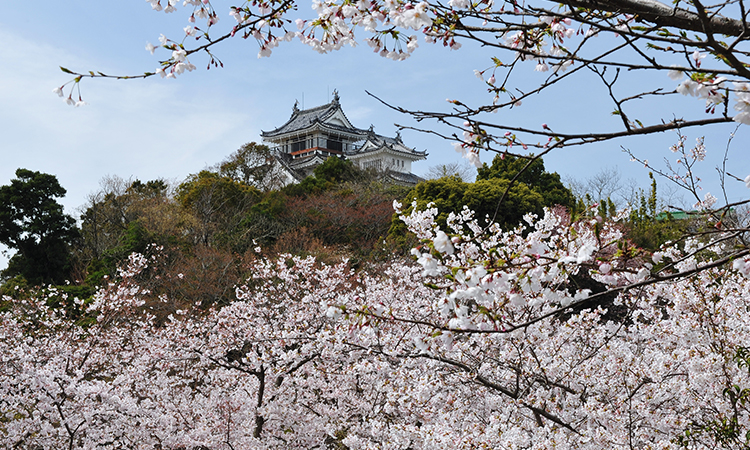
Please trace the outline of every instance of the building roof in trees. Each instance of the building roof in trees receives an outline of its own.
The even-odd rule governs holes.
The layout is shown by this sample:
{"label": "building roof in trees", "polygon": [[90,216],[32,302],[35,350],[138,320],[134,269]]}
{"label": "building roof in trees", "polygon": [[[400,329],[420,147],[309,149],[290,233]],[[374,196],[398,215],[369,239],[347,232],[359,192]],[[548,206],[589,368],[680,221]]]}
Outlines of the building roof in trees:
{"label": "building roof in trees", "polygon": [[338,93],[334,91],[333,99],[330,103],[312,108],[300,110],[296,101],[290,119],[283,125],[271,131],[262,131],[261,136],[266,140],[274,142],[298,135],[307,134],[319,130],[324,130],[349,137],[353,141],[363,140],[367,135],[369,130],[355,128],[344,113],[340,105]]}
{"label": "building roof in trees", "polygon": [[399,133],[393,138],[383,136],[377,134],[370,130],[364,143],[360,146],[350,151],[345,152],[346,158],[354,160],[363,155],[373,155],[377,153],[390,154],[414,161],[426,159],[427,151],[417,151],[416,149],[408,147],[404,144]]}
{"label": "building roof in trees", "polygon": [[672,220],[685,220],[700,217],[701,212],[696,210],[686,211],[682,211],[676,210],[674,211],[664,211],[659,213],[655,216],[655,220],[659,221]]}
{"label": "building roof in trees", "polygon": [[[421,178],[409,172],[411,162],[427,159],[427,151],[418,151],[405,145],[399,133],[394,137],[387,137],[375,133],[372,126],[368,129],[356,128],[348,119],[342,109],[338,93],[334,90],[332,102],[309,109],[299,109],[298,104],[294,105],[291,117],[281,126],[273,130],[260,132],[263,140],[272,144],[273,151],[286,171],[290,172],[292,178],[298,180],[312,174],[312,170],[331,156],[341,157],[352,161],[361,168],[373,168],[383,172],[385,178],[399,184],[416,184]],[[393,172],[393,176],[387,174]]]}
{"label": "building roof in trees", "polygon": [[400,185],[413,186],[425,180],[425,179],[419,176],[412,173],[407,173],[390,170],[386,173],[385,178],[394,183]]}

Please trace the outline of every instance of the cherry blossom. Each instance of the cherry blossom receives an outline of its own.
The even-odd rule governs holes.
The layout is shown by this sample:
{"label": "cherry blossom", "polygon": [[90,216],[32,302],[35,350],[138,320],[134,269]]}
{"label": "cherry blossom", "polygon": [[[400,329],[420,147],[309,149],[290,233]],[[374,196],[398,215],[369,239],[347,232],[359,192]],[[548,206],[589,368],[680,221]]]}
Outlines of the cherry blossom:
{"label": "cherry blossom", "polygon": [[[463,0],[451,0],[446,4],[400,0],[355,1],[317,0],[312,2],[312,15],[294,2],[244,2],[226,7],[234,20],[219,38],[208,34],[219,22],[221,7],[210,1],[145,0],[157,11],[174,12],[181,6],[187,8],[187,25],[178,39],[160,38],[161,45],[172,52],[157,70],[136,76],[142,78],[157,75],[172,78],[193,68],[193,64],[179,65],[196,52],[207,52],[210,65],[219,65],[210,48],[231,37],[255,37],[259,46],[258,57],[270,56],[276,46],[295,37],[318,52],[326,53],[357,44],[358,33],[365,32],[364,41],[383,57],[399,61],[408,58],[418,47],[418,38],[405,32],[412,30],[422,33],[428,43],[440,43],[455,51],[467,40],[474,40],[499,50],[509,50],[514,53],[509,62],[493,57],[494,69],[488,83],[495,86],[495,69],[510,73],[525,62],[534,60],[530,70],[562,76],[576,71],[575,67],[626,67],[630,70],[656,69],[667,72],[671,79],[679,80],[687,76],[677,87],[676,92],[706,99],[705,112],[714,113],[727,97],[726,81],[745,82],[741,62],[725,58],[721,50],[704,43],[712,40],[681,38],[667,27],[641,28],[636,20],[650,20],[638,14],[622,14],[607,8],[565,12],[514,2],[471,2]],[[590,39],[603,34],[625,39],[637,54],[642,54],[641,41],[645,42],[644,49],[684,56],[687,67],[650,57],[645,67],[628,61],[610,60],[608,52],[595,57],[584,53]],[[502,103],[499,97],[500,93],[510,94],[514,90],[505,88],[510,77],[498,75],[504,82],[491,91],[493,112],[501,108],[519,106],[534,90]],[[731,119],[741,124],[750,123],[750,115],[740,93],[736,91],[738,113]],[[721,70],[706,62],[710,54],[730,64],[730,70]],[[83,78],[105,76],[100,71],[77,74],[76,84]],[[187,36],[202,41],[191,48],[185,45]],[[524,139],[524,144],[546,149],[551,143],[527,144],[534,139]],[[645,95],[656,95],[658,89],[627,97],[633,99]],[[556,84],[549,78],[541,84],[539,91]],[[676,39],[682,44],[671,46],[662,45],[664,40]],[[494,35],[492,39],[480,38],[483,29]],[[149,43],[145,48],[152,54],[157,48]],[[199,36],[197,22],[206,22]],[[730,53],[736,51],[734,43],[726,49]],[[474,151],[466,155],[475,162]],[[527,130],[533,134],[545,134],[536,130]],[[480,114],[484,109],[479,107],[473,114]],[[291,25],[297,32],[287,29]]]}
{"label": "cherry blossom", "polygon": [[435,247],[435,250],[441,253],[452,254],[453,252],[453,247],[450,240],[446,234],[442,231],[438,231],[434,240],[433,243]]}
{"label": "cherry blossom", "polygon": [[[750,410],[732,392],[748,389],[747,337],[750,332],[750,255],[740,241],[747,229],[719,223],[714,195],[699,196],[693,164],[705,158],[703,140],[690,150],[680,134],[676,168],[670,179],[691,189],[710,226],[700,237],[688,237],[652,252],[637,248],[624,237],[624,211],[610,218],[571,215],[559,209],[546,210],[541,217],[529,215],[514,229],[480,225],[467,208],[438,225],[435,205],[404,214],[396,201],[393,207],[420,243],[408,256],[353,269],[346,261],[332,265],[288,254],[265,259],[258,248],[233,302],[206,310],[175,304],[168,296],[154,297],[137,282],[153,259],[133,254],[127,266],[87,304],[73,303],[92,321],[83,325],[47,305],[53,290],[7,300],[9,309],[0,313],[0,415],[0,442],[6,448],[98,448],[116,445],[125,448],[321,448],[382,449],[567,448],[717,448],[727,422],[743,437],[750,427]],[[520,105],[524,99],[589,68],[610,88],[612,71],[655,69],[680,82],[674,90],[657,88],[631,97],[684,94],[705,100],[705,111],[721,116],[707,121],[750,123],[750,95],[742,64],[725,57],[721,42],[683,37],[665,27],[641,27],[645,17],[589,9],[544,11],[519,2],[446,2],[315,0],[309,17],[292,2],[243,2],[232,7],[225,37],[254,37],[262,57],[293,37],[323,54],[357,43],[357,33],[368,33],[367,46],[383,57],[401,61],[417,49],[417,36],[455,50],[483,30],[492,35],[491,48],[509,52],[475,75],[485,83],[493,103],[473,109],[451,98],[452,114],[438,116],[446,122],[455,119],[455,150],[479,167],[481,149],[536,146],[542,153],[561,146],[606,140],[624,133],[661,132],[686,126],[682,119],[639,128],[623,114],[622,133],[568,136],[543,124],[538,130],[484,123],[484,113]],[[200,47],[185,46],[196,36],[207,49],[220,40],[194,32],[217,25],[218,14],[209,0],[147,0],[154,10],[169,12],[188,7],[188,24],[176,39],[158,38],[166,58],[152,74],[171,79],[196,67],[189,61]],[[585,54],[589,41],[602,34],[618,40],[620,48],[638,47],[641,39],[652,38],[642,63],[610,59],[610,51]],[[517,66],[546,79],[535,91],[521,92],[505,85]],[[66,98],[63,86],[52,91],[74,106],[72,87]],[[731,98],[736,116],[719,112]],[[83,76],[66,70],[76,88]],[[157,321],[157,306],[172,312]],[[716,68],[709,52],[729,68]]]}
{"label": "cherry blossom", "polygon": [[708,55],[700,53],[698,50],[695,50],[691,56],[696,65],[696,67],[700,68],[701,64],[701,60],[705,58]]}
{"label": "cherry blossom", "polygon": [[[114,441],[131,448],[310,448],[336,444],[354,448],[555,448],[602,449],[630,442],[640,447],[670,448],[690,430],[693,448],[715,448],[707,423],[733,416],[743,428],[750,425],[750,413],[722,393],[730,386],[747,386],[748,372],[733,360],[750,330],[746,312],[750,295],[748,252],[735,257],[730,267],[711,263],[727,251],[720,240],[667,247],[648,259],[668,265],[658,271],[647,261],[616,252],[624,243],[619,222],[626,212],[610,220],[583,219],[573,223],[564,212],[547,210],[543,217],[526,216],[524,225],[512,230],[479,227],[468,209],[450,216],[445,231],[434,222],[439,211],[430,207],[401,217],[423,243],[412,251],[418,265],[395,261],[356,272],[344,262],[334,265],[288,255],[253,261],[248,281],[237,288],[236,302],[209,310],[177,309],[160,325],[152,312],[157,304],[170,305],[170,298],[150,299],[137,280],[154,259],[134,254],[115,280],[98,292],[90,304],[75,303],[97,320],[85,326],[72,323],[62,311],[49,308],[43,292],[17,302],[0,316],[0,380],[4,417],[0,441],[5,447],[94,448]],[[586,288],[570,283],[572,278],[589,284]],[[698,270],[690,278],[679,273]]]}

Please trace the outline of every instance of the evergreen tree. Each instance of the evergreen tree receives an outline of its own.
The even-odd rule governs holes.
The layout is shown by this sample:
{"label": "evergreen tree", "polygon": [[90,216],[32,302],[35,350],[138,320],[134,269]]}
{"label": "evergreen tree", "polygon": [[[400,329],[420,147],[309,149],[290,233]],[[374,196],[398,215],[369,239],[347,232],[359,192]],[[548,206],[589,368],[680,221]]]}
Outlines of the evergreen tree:
{"label": "evergreen tree", "polygon": [[533,160],[529,165],[529,159],[507,155],[499,154],[494,158],[491,166],[484,164],[477,172],[477,181],[496,179],[513,180],[515,177],[515,183],[522,183],[526,185],[533,191],[542,196],[544,206],[550,206],[561,205],[569,208],[575,206],[575,199],[569,189],[562,183],[559,175],[555,172],[550,173],[545,170],[544,163],[541,158]]}
{"label": "evergreen tree", "polygon": [[79,235],[74,219],[63,212],[63,207],[55,200],[64,196],[66,191],[59,183],[55,176],[20,168],[15,173],[17,178],[12,180],[10,185],[0,186],[0,242],[16,251],[2,275],[8,277],[20,275],[32,284],[53,283],[63,283],[68,275],[70,262],[70,244]]}

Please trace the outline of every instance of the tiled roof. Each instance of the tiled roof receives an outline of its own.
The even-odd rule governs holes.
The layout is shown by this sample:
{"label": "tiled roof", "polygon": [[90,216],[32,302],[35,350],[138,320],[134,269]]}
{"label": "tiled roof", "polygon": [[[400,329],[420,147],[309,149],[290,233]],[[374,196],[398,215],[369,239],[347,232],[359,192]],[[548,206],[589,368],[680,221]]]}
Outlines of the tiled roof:
{"label": "tiled roof", "polygon": [[[376,134],[373,132],[369,132],[367,139],[364,144],[355,150],[346,153],[347,156],[353,156],[370,153],[377,151],[384,147],[390,150],[411,155],[419,156],[420,158],[426,158],[427,154],[426,151],[418,151],[407,146],[401,141],[400,137],[392,138]],[[371,145],[367,145],[368,141]]]}
{"label": "tiled roof", "polygon": [[261,137],[272,137],[299,130],[305,129],[317,122],[320,122],[329,128],[348,133],[360,134],[364,137],[368,131],[352,127],[352,128],[330,123],[325,123],[325,121],[333,116],[340,109],[340,105],[336,97],[331,103],[312,108],[303,110],[296,109],[296,105],[291,117],[284,125],[274,130],[261,132]]}
{"label": "tiled roof", "polygon": [[396,182],[396,183],[413,186],[426,179],[412,173],[404,173],[392,170],[388,170],[387,176]]}

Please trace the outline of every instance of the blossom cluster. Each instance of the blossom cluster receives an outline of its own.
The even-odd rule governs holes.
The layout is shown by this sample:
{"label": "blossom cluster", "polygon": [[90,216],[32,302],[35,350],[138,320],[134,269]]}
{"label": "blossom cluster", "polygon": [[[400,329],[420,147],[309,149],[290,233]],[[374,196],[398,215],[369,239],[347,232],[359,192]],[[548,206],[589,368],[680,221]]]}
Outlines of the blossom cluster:
{"label": "blossom cluster", "polygon": [[735,93],[737,98],[737,102],[733,108],[739,113],[732,119],[735,121],[744,124],[750,124],[750,84],[746,83],[734,83]]}
{"label": "blossom cluster", "polygon": [[[686,74],[682,71],[674,69],[667,74],[674,80],[682,80],[676,89],[678,93],[700,98],[706,100],[706,112],[714,112],[717,106],[722,105],[726,100],[727,94],[730,90],[727,85],[727,78],[708,75],[698,72],[693,73],[683,80]],[[743,124],[750,124],[750,99],[748,83],[742,82],[735,82],[733,84],[736,103],[733,109],[739,112],[733,117],[733,121]],[[696,50],[692,58],[700,68],[700,60],[707,56]]]}
{"label": "blossom cluster", "polygon": [[280,449],[343,446],[353,449],[560,448],[597,449],[623,446],[675,449],[688,430],[693,449],[716,448],[710,424],[732,419],[741,430],[750,428],[750,412],[722,393],[732,386],[748,387],[748,374],[733,358],[746,342],[750,324],[746,313],[750,296],[747,255],[737,259],[731,267],[717,267],[662,282],[657,277],[693,270],[732,249],[726,242],[703,243],[696,240],[649,255],[627,249],[617,217],[612,221],[587,218],[575,221],[561,211],[547,211],[543,217],[526,216],[524,225],[512,230],[480,227],[469,209],[450,217],[447,230],[435,224],[436,209],[415,210],[402,218],[423,243],[412,252],[418,264],[398,259],[355,271],[345,261],[332,265],[289,255],[252,261],[247,282],[237,288],[235,302],[208,310],[183,310],[157,324],[137,280],[154,260],[135,254],[113,282],[99,291],[86,310],[96,321],[78,324],[50,306],[43,292],[26,300],[5,298],[10,307],[0,314],[0,445],[10,448],[98,448],[114,441],[125,448],[249,448]]}
{"label": "blossom cluster", "polygon": [[[684,72],[674,69],[667,73],[672,80],[682,80],[677,87],[676,91],[681,94],[701,98],[706,100],[706,112],[714,111],[717,106],[723,104],[725,100],[725,94],[724,94],[726,78],[722,77],[706,76],[700,73],[696,73],[683,80]],[[696,50],[692,58],[698,62],[706,56]]]}

